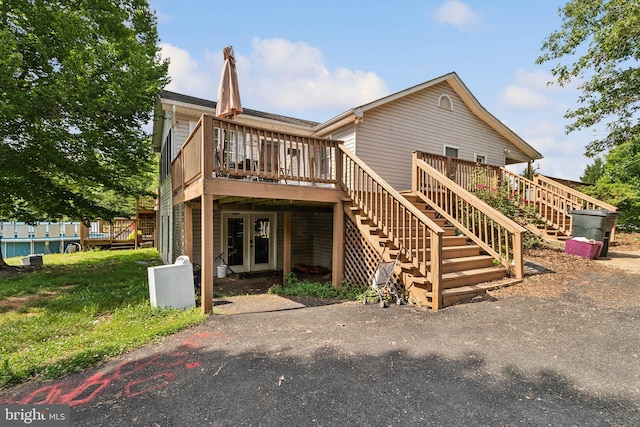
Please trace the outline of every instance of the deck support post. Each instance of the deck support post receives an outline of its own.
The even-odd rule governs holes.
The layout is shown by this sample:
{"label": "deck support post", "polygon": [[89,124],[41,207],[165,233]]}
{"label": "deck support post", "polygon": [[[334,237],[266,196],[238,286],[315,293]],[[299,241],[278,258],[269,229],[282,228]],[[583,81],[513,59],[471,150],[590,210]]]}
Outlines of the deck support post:
{"label": "deck support post", "polygon": [[430,275],[432,287],[432,311],[437,311],[443,307],[442,294],[442,271],[441,267],[442,259],[442,235],[432,231],[430,233]]}
{"label": "deck support post", "polygon": [[524,269],[523,246],[523,234],[517,231],[514,235],[513,251],[514,253],[514,274],[517,279],[521,279],[524,278]]}
{"label": "deck support post", "polygon": [[344,233],[345,229],[344,218],[344,209],[343,202],[341,201],[333,205],[333,239],[332,262],[332,282],[334,287],[338,287],[342,285],[342,283],[344,272]]}
{"label": "deck support post", "polygon": [[291,211],[284,211],[284,221],[283,244],[283,286],[286,286],[287,276],[292,270],[291,258],[292,236]]}
{"label": "deck support post", "polygon": [[80,241],[81,249],[83,250],[87,250],[86,243],[87,238],[88,240],[89,232],[89,228],[83,223],[82,222],[79,226],[80,234]]}
{"label": "deck support post", "polygon": [[201,206],[201,220],[202,224],[201,231],[202,235],[201,240],[201,305],[203,313],[208,314],[212,314],[213,302],[214,261],[214,221],[213,195],[203,194]]}

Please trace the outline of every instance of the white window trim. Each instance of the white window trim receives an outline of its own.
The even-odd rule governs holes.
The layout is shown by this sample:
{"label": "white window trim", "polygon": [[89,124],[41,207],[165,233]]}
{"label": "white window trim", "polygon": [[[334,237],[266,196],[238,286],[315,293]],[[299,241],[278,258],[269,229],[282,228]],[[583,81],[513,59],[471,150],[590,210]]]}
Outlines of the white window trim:
{"label": "white window trim", "polygon": [[484,163],[482,164],[488,164],[488,157],[487,155],[482,153],[478,153],[474,152],[474,162],[476,163],[479,161],[477,160],[478,156],[485,158],[484,159]]}
{"label": "white window trim", "polygon": [[[444,109],[448,111],[453,111],[453,103],[452,98],[445,94],[443,94],[439,96],[438,101],[438,107]],[[450,108],[442,104],[442,99],[444,98],[448,99]]]}
{"label": "white window trim", "polygon": [[458,157],[455,158],[459,158],[460,150],[458,146],[448,145],[450,144],[444,144],[443,149],[443,156],[447,157],[446,152],[447,148],[449,148],[456,149],[458,153]]}

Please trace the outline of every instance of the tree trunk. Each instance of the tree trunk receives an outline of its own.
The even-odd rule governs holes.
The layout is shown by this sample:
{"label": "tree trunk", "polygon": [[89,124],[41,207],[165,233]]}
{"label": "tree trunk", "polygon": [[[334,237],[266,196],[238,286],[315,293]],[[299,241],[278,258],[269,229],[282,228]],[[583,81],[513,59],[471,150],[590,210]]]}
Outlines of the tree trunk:
{"label": "tree trunk", "polygon": [[0,238],[0,270],[8,270],[14,268],[14,267],[8,265],[4,260],[2,252],[1,237]]}

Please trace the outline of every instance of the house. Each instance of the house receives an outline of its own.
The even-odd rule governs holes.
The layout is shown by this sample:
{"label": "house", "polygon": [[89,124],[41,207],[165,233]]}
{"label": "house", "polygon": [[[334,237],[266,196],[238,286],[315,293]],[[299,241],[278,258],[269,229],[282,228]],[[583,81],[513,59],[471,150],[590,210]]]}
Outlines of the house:
{"label": "house", "polygon": [[568,206],[585,206],[585,198],[577,192],[565,192],[561,204],[557,199],[558,188],[540,178],[533,182],[506,171],[504,165],[531,162],[543,156],[482,107],[455,72],[440,77],[345,112],[322,124],[248,109],[231,120],[215,117],[215,102],[165,91],[158,95],[155,106],[153,144],[160,157],[158,248],[165,263],[184,253],[202,267],[203,311],[211,311],[215,264],[222,258],[238,272],[281,270],[285,275],[297,263],[322,266],[331,270],[334,286],[346,281],[366,283],[384,246],[390,249],[385,256],[401,253],[402,263],[394,274],[413,302],[436,310],[446,304],[484,289],[480,284],[510,275],[518,281],[523,277],[522,236],[526,229],[496,211],[471,194],[481,178],[492,185],[510,184],[520,200],[536,204],[546,223],[541,233],[566,232],[571,220],[566,214]]}
{"label": "house", "polygon": [[498,166],[519,163],[524,163],[542,158],[542,155],[486,110],[478,101],[455,73],[450,73],[348,111],[316,128],[315,135],[342,140],[345,146],[365,162],[395,188],[402,190],[411,188],[411,174],[408,173],[412,151],[419,151]]}

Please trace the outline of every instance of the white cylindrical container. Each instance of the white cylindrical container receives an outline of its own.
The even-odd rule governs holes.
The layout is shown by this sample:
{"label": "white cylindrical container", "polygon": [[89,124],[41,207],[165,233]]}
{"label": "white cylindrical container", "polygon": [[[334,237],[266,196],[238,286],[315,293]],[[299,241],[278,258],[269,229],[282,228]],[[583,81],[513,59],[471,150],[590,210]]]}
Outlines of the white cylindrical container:
{"label": "white cylindrical container", "polygon": [[226,276],[226,265],[221,265],[217,266],[217,278],[225,278]]}

